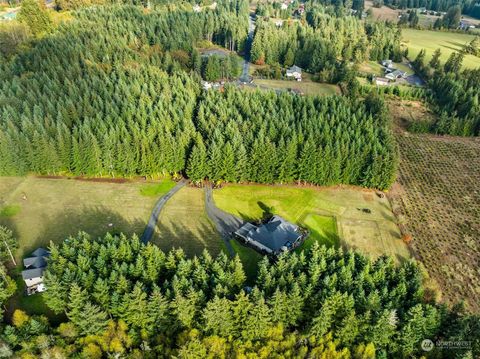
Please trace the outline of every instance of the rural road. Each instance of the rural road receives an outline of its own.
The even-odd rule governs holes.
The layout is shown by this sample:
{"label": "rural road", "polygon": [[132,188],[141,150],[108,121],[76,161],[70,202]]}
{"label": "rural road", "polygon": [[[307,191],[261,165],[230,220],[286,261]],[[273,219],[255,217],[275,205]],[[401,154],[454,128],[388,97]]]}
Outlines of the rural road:
{"label": "rural road", "polygon": [[250,74],[249,76],[250,58],[250,54],[255,28],[255,21],[253,17],[254,15],[250,14],[252,15],[249,15],[249,26],[248,37],[246,42],[245,51],[245,57],[243,67],[242,74],[239,79],[241,82],[245,83],[249,83],[251,79]]}
{"label": "rural road", "polygon": [[215,204],[213,199],[212,188],[209,183],[205,188],[205,206],[207,214],[210,219],[214,224],[217,230],[221,235],[228,251],[231,256],[235,256],[235,252],[232,247],[230,243],[230,239],[232,238],[232,233],[241,227],[245,222],[245,221],[218,208]]}
{"label": "rural road", "polygon": [[161,197],[160,197],[155,206],[150,217],[147,225],[140,239],[146,245],[151,239],[158,221],[159,216],[161,211],[168,200],[177,192],[189,182],[185,179],[180,180],[171,190]]}

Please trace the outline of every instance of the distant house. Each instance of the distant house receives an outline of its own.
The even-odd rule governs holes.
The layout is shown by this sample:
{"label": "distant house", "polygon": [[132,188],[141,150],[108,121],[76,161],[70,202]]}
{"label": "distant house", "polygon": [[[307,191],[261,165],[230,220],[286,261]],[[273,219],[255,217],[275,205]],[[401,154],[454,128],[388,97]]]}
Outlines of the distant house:
{"label": "distant house", "polygon": [[474,29],[475,27],[475,25],[471,22],[467,20],[461,20],[460,23],[459,28],[463,30]]}
{"label": "distant house", "polygon": [[395,71],[386,74],[385,77],[386,78],[394,81],[401,78],[405,78],[407,77],[407,73],[403,71],[399,70],[393,70]]}
{"label": "distant house", "polygon": [[303,15],[305,11],[305,4],[303,3],[301,4],[300,4],[297,10],[297,12],[299,15]]}
{"label": "distant house", "polygon": [[287,2],[285,2],[281,4],[281,9],[283,10],[287,10],[289,5]]}
{"label": "distant house", "polygon": [[202,12],[201,11],[201,7],[197,4],[196,3],[193,7],[193,11],[196,13]]}
{"label": "distant house", "polygon": [[301,81],[302,79],[302,69],[299,67],[295,65],[286,70],[286,76],[289,78],[293,78],[298,81]]}
{"label": "distant house", "polygon": [[382,66],[383,66],[388,69],[393,69],[393,64],[392,60],[384,60],[381,62]]}
{"label": "distant house", "polygon": [[287,221],[279,216],[273,216],[268,222],[258,226],[248,222],[234,233],[238,239],[262,253],[270,254],[275,256],[293,249],[299,246],[306,237],[307,233],[303,231],[296,225]]}
{"label": "distant house", "polygon": [[30,257],[24,259],[23,262],[25,268],[22,272],[22,277],[25,282],[27,289],[27,294],[30,295],[38,292],[42,292],[46,290],[45,286],[43,283],[43,277],[47,264],[47,260],[50,255],[49,251],[43,248],[39,248],[33,252]]}
{"label": "distant house", "polygon": [[387,78],[380,77],[376,77],[375,80],[376,85],[381,86],[385,86],[389,85],[389,79]]}

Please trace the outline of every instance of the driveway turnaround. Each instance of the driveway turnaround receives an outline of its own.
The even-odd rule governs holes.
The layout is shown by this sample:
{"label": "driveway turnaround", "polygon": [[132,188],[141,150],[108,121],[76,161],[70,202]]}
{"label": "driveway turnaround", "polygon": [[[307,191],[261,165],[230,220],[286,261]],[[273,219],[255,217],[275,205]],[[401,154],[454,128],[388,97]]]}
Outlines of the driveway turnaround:
{"label": "driveway turnaround", "polygon": [[145,244],[149,242],[151,239],[158,221],[159,216],[161,211],[168,200],[177,192],[189,182],[185,179],[182,179],[168,192],[159,199],[156,204],[153,210],[147,225],[141,237],[141,241]]}
{"label": "driveway turnaround", "polygon": [[209,183],[205,188],[205,202],[206,212],[211,221],[213,222],[217,230],[221,235],[228,251],[231,256],[235,256],[235,252],[230,243],[233,233],[245,224],[246,222],[240,218],[235,216],[220,209],[216,206],[213,197],[212,192],[212,188]]}

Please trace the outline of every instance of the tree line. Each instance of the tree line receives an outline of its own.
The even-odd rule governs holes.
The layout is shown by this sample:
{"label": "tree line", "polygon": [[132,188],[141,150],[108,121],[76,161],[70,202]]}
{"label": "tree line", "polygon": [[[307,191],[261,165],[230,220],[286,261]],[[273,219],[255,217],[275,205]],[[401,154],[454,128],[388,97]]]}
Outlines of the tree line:
{"label": "tree line", "polygon": [[463,14],[472,16],[480,19],[480,2],[477,0],[460,0],[462,1],[454,0],[375,0],[374,2],[378,7],[385,5],[393,8],[408,9],[406,8],[413,9],[424,8],[428,10],[432,10],[438,12],[447,12],[451,7],[458,6],[461,10]]}
{"label": "tree line", "polygon": [[197,136],[187,163],[187,175],[194,181],[200,181],[205,178],[216,181],[275,183],[288,183],[299,181],[321,185],[344,184],[360,184],[368,187],[387,188],[394,182],[397,162],[396,151],[382,108],[375,109],[362,103],[355,104],[345,97],[308,97],[284,94],[257,92],[250,93],[228,87],[224,93],[213,91],[208,92],[200,103],[195,125],[202,136]]}
{"label": "tree line", "polygon": [[175,357],[180,358],[233,357],[342,358],[396,358],[422,355],[421,343],[426,338],[433,340],[470,340],[470,345],[460,349],[435,349],[431,354],[438,358],[475,357],[480,351],[479,318],[465,314],[460,307],[451,310],[426,300],[419,268],[411,261],[397,266],[391,258],[383,257],[373,261],[357,253],[315,245],[307,251],[287,254],[272,264],[266,257],[260,263],[257,277],[248,284],[239,258],[228,259],[224,253],[213,259],[207,252],[193,258],[186,258],[181,249],[164,252],[154,245],[143,245],[136,236],[131,237],[107,235],[103,238],[93,239],[83,232],[59,245],[51,245],[51,257],[45,277],[48,290],[44,294],[45,302],[54,311],[67,317],[58,327],[52,328],[44,317],[31,316],[19,311],[14,314],[12,324],[2,328],[3,351],[46,357],[55,353],[57,357],[98,358],[112,356],[139,358]]}
{"label": "tree line", "polygon": [[441,134],[446,134],[464,136],[480,136],[480,106],[479,102],[480,84],[478,80],[480,77],[480,68],[474,69],[463,69],[462,65],[465,52],[476,52],[479,50],[478,39],[474,39],[462,52],[453,52],[447,61],[443,65],[440,60],[441,50],[437,49],[428,63],[425,58],[425,50],[421,51],[413,62],[414,67],[423,77],[427,79],[427,83],[434,108],[438,116],[436,120],[433,124],[425,124],[423,130],[426,131],[432,131]]}

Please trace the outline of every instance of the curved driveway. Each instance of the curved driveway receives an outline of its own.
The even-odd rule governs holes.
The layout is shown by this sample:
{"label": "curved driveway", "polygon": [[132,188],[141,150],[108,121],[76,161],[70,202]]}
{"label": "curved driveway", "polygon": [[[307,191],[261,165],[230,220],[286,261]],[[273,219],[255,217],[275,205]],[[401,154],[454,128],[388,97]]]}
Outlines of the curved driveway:
{"label": "curved driveway", "polygon": [[205,188],[205,206],[207,214],[210,219],[214,224],[217,230],[221,235],[224,241],[226,247],[231,256],[235,256],[235,252],[230,243],[233,233],[246,223],[240,218],[235,216],[220,209],[216,206],[213,197],[211,184],[207,184]]}
{"label": "curved driveway", "polygon": [[144,244],[148,243],[151,239],[158,221],[159,216],[161,211],[168,200],[177,192],[189,182],[185,179],[180,180],[173,188],[159,199],[156,204],[153,210],[147,225],[140,239]]}

